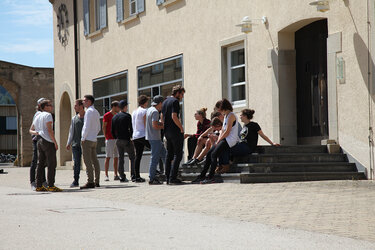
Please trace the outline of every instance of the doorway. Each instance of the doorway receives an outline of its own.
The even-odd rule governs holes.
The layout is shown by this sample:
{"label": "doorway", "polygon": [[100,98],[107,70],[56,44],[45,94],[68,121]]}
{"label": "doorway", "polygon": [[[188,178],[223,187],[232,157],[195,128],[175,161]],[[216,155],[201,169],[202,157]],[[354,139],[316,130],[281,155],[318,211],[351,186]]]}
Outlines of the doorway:
{"label": "doorway", "polygon": [[68,138],[71,121],[72,114],[71,109],[71,102],[69,96],[70,95],[66,92],[65,91],[61,98],[60,105],[60,112],[59,116],[60,122],[60,154],[60,165],[65,165],[66,162],[72,160],[72,156],[71,151],[66,150],[65,147]]}
{"label": "doorway", "polygon": [[328,31],[327,20],[323,19],[312,23],[303,27],[295,32],[296,71],[296,85],[297,131],[297,144],[320,144],[322,139],[328,139],[328,108],[327,85],[327,45]]}

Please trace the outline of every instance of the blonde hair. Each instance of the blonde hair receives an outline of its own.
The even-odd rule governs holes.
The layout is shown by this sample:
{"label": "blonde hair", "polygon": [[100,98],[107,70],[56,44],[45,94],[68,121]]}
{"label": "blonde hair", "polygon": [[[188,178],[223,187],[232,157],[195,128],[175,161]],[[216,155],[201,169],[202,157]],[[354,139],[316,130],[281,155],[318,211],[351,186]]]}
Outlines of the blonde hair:
{"label": "blonde hair", "polygon": [[207,108],[202,108],[196,111],[196,113],[200,115],[205,119],[206,118],[206,114]]}

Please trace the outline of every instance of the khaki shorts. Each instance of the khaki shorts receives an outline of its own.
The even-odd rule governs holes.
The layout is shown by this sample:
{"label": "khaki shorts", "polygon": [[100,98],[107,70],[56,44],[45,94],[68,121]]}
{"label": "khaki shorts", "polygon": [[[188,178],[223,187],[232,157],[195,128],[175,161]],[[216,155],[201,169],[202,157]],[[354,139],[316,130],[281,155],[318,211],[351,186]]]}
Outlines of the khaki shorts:
{"label": "khaki shorts", "polygon": [[117,158],[119,157],[118,150],[116,144],[116,140],[114,139],[108,139],[110,140],[106,140],[105,142],[106,158]]}

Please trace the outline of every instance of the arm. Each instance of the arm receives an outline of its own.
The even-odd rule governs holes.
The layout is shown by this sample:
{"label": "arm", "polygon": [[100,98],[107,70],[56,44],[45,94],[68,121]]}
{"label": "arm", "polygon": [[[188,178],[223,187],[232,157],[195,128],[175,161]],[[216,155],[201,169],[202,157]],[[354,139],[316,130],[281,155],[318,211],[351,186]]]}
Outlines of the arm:
{"label": "arm", "polygon": [[160,130],[164,128],[164,127],[163,123],[162,123],[158,121],[153,121],[152,123],[152,127],[157,130]]}
{"label": "arm", "polygon": [[133,133],[132,118],[130,117],[129,129],[130,139],[132,139]]}
{"label": "arm", "polygon": [[210,134],[208,133],[212,133],[213,131],[213,127],[209,127],[211,128],[208,128],[205,132],[200,135],[198,139],[206,137]]}
{"label": "arm", "polygon": [[225,139],[228,135],[229,135],[233,125],[234,121],[236,120],[235,115],[231,115],[228,119],[227,129],[224,131],[222,130],[224,129],[222,129],[219,137],[217,141],[218,144],[221,140]]}
{"label": "arm", "polygon": [[85,115],[84,118],[84,124],[82,129],[81,140],[83,142],[85,141],[88,134],[88,129],[89,131],[91,121],[90,120],[92,114],[91,114],[90,110],[87,110]]}
{"label": "arm", "polygon": [[54,136],[54,132],[52,128],[52,123],[54,122],[48,122],[46,123],[49,135],[54,143],[55,145],[55,149],[58,150],[58,146]]}
{"label": "arm", "polygon": [[280,146],[280,144],[274,143],[261,131],[263,130],[259,130],[258,133],[263,139],[272,145],[276,146]]}
{"label": "arm", "polygon": [[143,117],[143,121],[145,128],[146,126],[146,112]]}
{"label": "arm", "polygon": [[105,138],[106,136],[106,128],[108,123],[107,122],[103,120],[103,124],[102,128],[104,136]]}
{"label": "arm", "polygon": [[70,150],[70,147],[73,139],[74,129],[74,118],[73,116],[71,123],[69,131],[69,132],[66,148],[68,150]]}
{"label": "arm", "polygon": [[38,132],[35,131],[35,128],[33,124],[32,124],[29,130],[29,133],[32,135],[37,135],[35,136],[39,135]]}
{"label": "arm", "polygon": [[184,133],[184,130],[180,120],[179,119],[177,113],[172,113],[172,119],[176,125],[180,129],[181,133]]}

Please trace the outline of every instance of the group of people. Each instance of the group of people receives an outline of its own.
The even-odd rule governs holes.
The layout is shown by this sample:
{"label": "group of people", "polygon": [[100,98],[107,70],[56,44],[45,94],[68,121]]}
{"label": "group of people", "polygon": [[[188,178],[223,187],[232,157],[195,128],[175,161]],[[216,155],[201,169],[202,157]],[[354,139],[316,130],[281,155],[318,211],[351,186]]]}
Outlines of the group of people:
{"label": "group of people", "polygon": [[[128,182],[124,169],[124,156],[126,151],[130,161],[130,168],[131,182],[146,182],[140,175],[140,165],[143,153],[146,147],[151,149],[151,157],[149,165],[149,185],[163,184],[161,178],[165,168],[166,184],[175,185],[184,183],[178,178],[178,171],[183,155],[184,140],[187,139],[188,149],[188,161],[185,165],[204,164],[203,169],[199,176],[191,183],[199,183],[203,184],[217,182],[221,179],[215,179],[215,174],[225,173],[230,169],[230,156],[243,156],[253,152],[258,142],[258,134],[272,145],[279,145],[272,142],[262,131],[259,125],[251,121],[255,110],[245,109],[241,111],[240,119],[244,124],[243,129],[233,111],[231,103],[226,99],[218,101],[211,116],[211,121],[206,118],[206,108],[198,110],[194,115],[197,122],[197,132],[193,134],[185,134],[184,128],[180,119],[180,103],[184,97],[185,89],[178,85],[172,88],[172,95],[166,98],[160,95],[153,97],[149,108],[149,97],[142,95],[138,98],[138,108],[130,115],[128,111],[128,100],[115,101],[111,102],[111,110],[104,114],[102,128],[100,124],[100,115],[94,106],[95,98],[91,95],[85,95],[83,99],[76,100],[74,107],[76,115],[72,118],[66,148],[72,150],[74,162],[74,180],[70,187],[78,187],[81,164],[81,156],[86,166],[87,182],[81,189],[100,187],[100,167],[97,155],[97,137],[101,129],[105,137],[105,181],[109,181],[108,170],[111,157],[113,159],[114,173],[114,179],[123,182]],[[33,137],[33,147],[34,151],[32,165],[30,169],[30,181],[33,189],[37,191],[62,191],[55,186],[56,152],[58,148],[53,129],[52,102],[41,97],[38,101],[38,110],[34,116],[30,131]],[[47,181],[44,173],[46,165],[48,170]]]}

